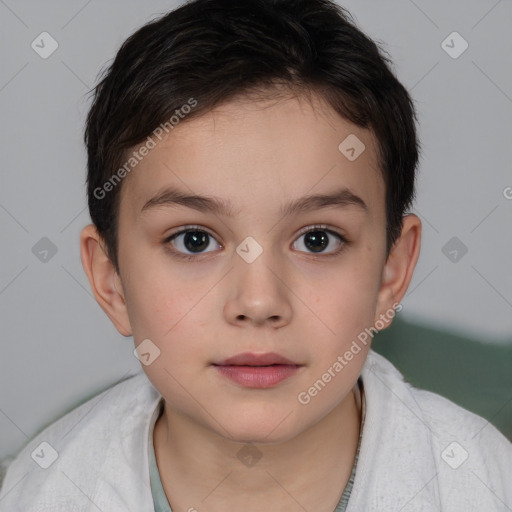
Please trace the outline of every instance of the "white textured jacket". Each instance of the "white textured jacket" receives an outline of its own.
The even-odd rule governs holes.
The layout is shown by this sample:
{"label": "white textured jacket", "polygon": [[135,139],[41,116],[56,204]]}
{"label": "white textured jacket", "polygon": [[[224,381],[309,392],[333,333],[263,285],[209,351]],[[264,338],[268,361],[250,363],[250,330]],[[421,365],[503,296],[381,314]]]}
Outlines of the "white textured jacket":
{"label": "white textured jacket", "polygon": [[[412,512],[427,511],[466,512],[473,511],[498,512],[512,511],[512,444],[494,427],[485,420],[430,392],[417,389],[406,383],[396,367],[371,350],[362,372],[366,403],[366,416],[356,475],[347,512],[391,511]],[[78,407],[48,427],[27,444],[8,467],[0,492],[0,512],[153,512],[153,504],[149,477],[148,444],[151,438],[161,396],[143,372],[112,387]]]}

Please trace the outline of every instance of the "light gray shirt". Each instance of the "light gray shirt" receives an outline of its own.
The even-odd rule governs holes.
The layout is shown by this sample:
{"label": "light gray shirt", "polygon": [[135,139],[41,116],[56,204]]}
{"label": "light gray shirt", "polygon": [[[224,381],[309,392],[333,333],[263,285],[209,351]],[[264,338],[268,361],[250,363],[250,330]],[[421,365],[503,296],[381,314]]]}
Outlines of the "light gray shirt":
{"label": "light gray shirt", "polygon": [[[370,351],[361,373],[366,401],[366,415],[355,476],[346,512],[400,511],[405,512],[465,512],[472,511],[499,512],[512,510],[512,444],[488,421],[433,393],[417,389],[410,385],[393,365],[380,355]],[[146,512],[154,509],[150,480],[150,454],[148,448],[162,396],[142,372],[119,383],[76,408],[46,428],[27,443],[8,467],[0,493],[0,512],[114,512]]]}

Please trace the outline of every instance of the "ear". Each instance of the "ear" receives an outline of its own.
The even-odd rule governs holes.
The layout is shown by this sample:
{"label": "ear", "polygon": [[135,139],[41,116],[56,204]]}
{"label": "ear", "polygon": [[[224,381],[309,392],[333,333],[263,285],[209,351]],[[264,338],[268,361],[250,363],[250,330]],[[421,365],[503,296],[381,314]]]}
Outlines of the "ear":
{"label": "ear", "polygon": [[93,224],[91,224],[82,229],[80,238],[81,256],[82,264],[89,281],[91,288],[98,303],[120,333],[124,336],[130,336],[132,332],[129,320],[122,284],[114,266],[108,256],[104,241]]}
{"label": "ear", "polygon": [[391,316],[390,311],[395,311],[405,294],[412,278],[413,272],[419,256],[421,241],[421,221],[414,213],[403,217],[402,231],[400,236],[391,249],[383,269],[381,281],[381,287],[378,296],[376,314],[374,322],[380,320],[379,324],[385,323],[385,329],[391,324],[394,313]]}

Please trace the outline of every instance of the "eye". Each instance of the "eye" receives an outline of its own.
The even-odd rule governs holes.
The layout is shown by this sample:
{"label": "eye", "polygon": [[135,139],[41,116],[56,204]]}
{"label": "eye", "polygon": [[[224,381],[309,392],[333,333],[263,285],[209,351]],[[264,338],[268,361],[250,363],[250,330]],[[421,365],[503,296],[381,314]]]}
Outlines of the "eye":
{"label": "eye", "polygon": [[[336,255],[342,250],[347,242],[347,239],[342,235],[321,225],[317,225],[303,230],[298,240],[299,242],[303,236],[304,240],[298,244],[305,247],[307,251],[311,251],[311,253],[316,254],[320,253],[323,254],[327,252],[328,256]],[[325,251],[326,248],[330,248],[330,251]]]}
{"label": "eye", "polygon": [[[164,245],[175,257],[187,260],[193,260],[198,256],[205,253],[214,251],[215,247],[211,245],[217,242],[218,248],[222,247],[209,232],[203,229],[199,226],[188,226],[171,235],[164,240]],[[340,253],[344,248],[348,241],[344,236],[323,225],[316,225],[303,230],[294,245],[298,244],[301,251],[304,250],[300,247],[301,243],[305,248],[306,252],[328,256],[334,256]],[[299,241],[303,237],[304,241]]]}
{"label": "eye", "polygon": [[194,257],[194,255],[202,254],[206,252],[211,252],[211,250],[205,250],[212,247],[212,242],[215,240],[211,234],[197,226],[191,226],[171,235],[163,242],[166,244],[171,244],[176,250],[176,255],[179,257],[183,257],[189,259]]}

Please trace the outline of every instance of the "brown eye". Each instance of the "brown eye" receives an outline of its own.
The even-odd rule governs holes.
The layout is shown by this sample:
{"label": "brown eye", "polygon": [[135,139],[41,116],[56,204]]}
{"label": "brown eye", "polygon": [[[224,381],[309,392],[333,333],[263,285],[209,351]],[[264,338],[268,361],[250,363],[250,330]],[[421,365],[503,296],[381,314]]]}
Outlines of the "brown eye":
{"label": "brown eye", "polygon": [[198,229],[186,229],[171,235],[166,241],[166,243],[170,243],[177,251],[185,255],[196,254],[202,254],[206,252],[212,252],[205,249],[211,248],[212,244],[211,242],[215,240],[208,232]]}
{"label": "brown eye", "polygon": [[336,253],[338,249],[346,243],[346,239],[341,235],[331,230],[320,227],[313,227],[301,234],[295,244],[299,245],[298,249],[302,250],[303,246],[305,251],[315,254],[329,254]]}

